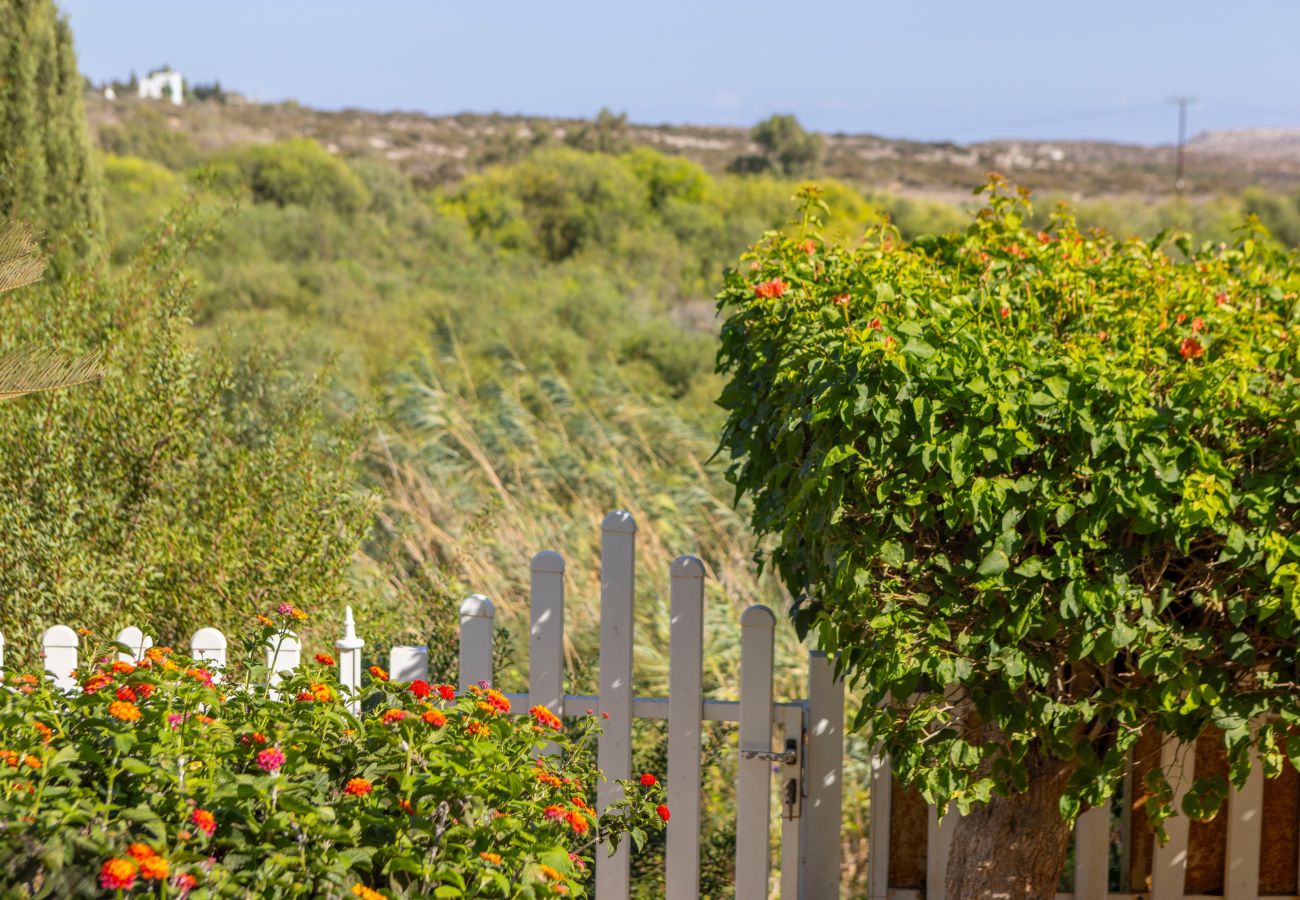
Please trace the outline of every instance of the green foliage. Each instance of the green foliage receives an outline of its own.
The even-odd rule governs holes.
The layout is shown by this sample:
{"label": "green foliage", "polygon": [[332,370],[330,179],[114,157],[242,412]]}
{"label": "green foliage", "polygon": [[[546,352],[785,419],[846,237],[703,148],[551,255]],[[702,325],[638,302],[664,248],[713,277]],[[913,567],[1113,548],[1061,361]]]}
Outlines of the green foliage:
{"label": "green foliage", "polygon": [[[1025,226],[1029,203],[994,180],[988,203],[964,230],[905,244],[887,227],[856,249],[825,244],[815,233],[816,195],[805,197],[806,243],[770,233],[729,272],[718,301],[727,319],[718,364],[731,379],[720,401],[730,414],[722,441],[738,491],[754,500],[754,531],[774,538],[770,559],[799,601],[794,621],[836,654],[864,696],[858,726],[870,725],[902,776],[942,807],[951,798],[962,808],[1023,787],[1031,754],[1067,760],[1074,773],[1060,805],[1066,818],[1110,795],[1122,777],[1125,755],[1145,727],[1189,741],[1205,729],[1218,730],[1227,747],[1234,784],[1245,781],[1252,745],[1275,774],[1300,711],[1294,686],[1300,617],[1300,492],[1300,265],[1247,228],[1231,246],[1176,241],[1178,258],[1162,251],[1163,237],[1119,241],[1099,231],[1081,233],[1065,209],[1037,234]],[[1222,800],[1222,790],[1197,790],[1191,813],[1204,817]]]}
{"label": "green foliage", "polygon": [[53,247],[56,269],[95,245],[103,222],[98,173],[89,148],[82,98],[82,79],[77,70],[70,29],[65,18],[59,17],[52,0],[1,0],[0,11],[0,107],[0,219],[17,218],[29,222],[46,234]]}
{"label": "green foliage", "polygon": [[[344,694],[332,656],[305,663],[277,684],[282,697],[267,696],[265,648],[278,646],[285,633],[265,616],[266,624],[243,641],[242,663],[215,674],[201,663],[157,647],[138,666],[113,660],[122,646],[86,647],[90,658],[104,661],[80,675],[81,690],[66,694],[34,675],[12,674],[0,704],[5,741],[0,757],[0,854],[9,887],[34,897],[98,896],[101,890],[140,888],[200,896],[503,897],[584,896],[598,839],[640,846],[662,830],[663,785],[622,782],[625,798],[597,818],[589,805],[600,777],[592,759],[599,720],[591,716],[569,728],[540,706],[526,716],[511,716],[506,696],[474,686],[458,698],[450,685],[391,683],[380,669],[354,698]],[[349,712],[345,698],[359,703],[360,715]],[[549,741],[555,755],[537,756]]]}
{"label": "green foliage", "polygon": [[330,420],[313,380],[287,373],[278,360],[259,350],[236,356],[195,350],[190,343],[188,278],[181,270],[191,245],[203,239],[207,225],[191,207],[182,207],[128,271],[119,276],[67,276],[59,283],[25,288],[10,295],[0,351],[28,345],[55,348],[68,355],[102,348],[106,379],[101,385],[14,401],[0,420],[0,589],[0,631],[10,643],[10,656],[32,652],[42,628],[64,620],[100,629],[153,619],[164,624],[163,639],[176,639],[201,624],[229,625],[247,615],[252,603],[340,598],[366,511],[353,486],[350,457],[357,440],[352,427]]}
{"label": "green foliage", "polygon": [[229,159],[235,163],[254,199],[284,206],[293,204],[308,207],[322,207],[347,215],[363,210],[370,201],[369,192],[361,181],[344,162],[334,157],[313,140],[296,138],[287,141],[241,148],[230,155]]}
{"label": "green foliage", "polygon": [[[1243,221],[1243,209],[1239,199],[1231,197],[1208,198],[1191,204],[1180,199],[1154,204],[1143,198],[1120,198],[1102,200],[1082,201],[1070,206],[1082,230],[1101,228],[1118,238],[1147,237],[1160,233],[1183,232],[1198,241],[1233,241]],[[1031,230],[1050,226],[1052,204],[1048,203],[1040,210],[1032,211],[1026,223]]]}
{"label": "green foliage", "polygon": [[772,172],[791,178],[808,178],[816,174],[822,158],[823,148],[821,135],[806,132],[794,115],[776,114],[757,124],[750,132],[751,139],[760,149],[760,155],[742,155],[734,160],[730,168],[738,174],[752,174]]}
{"label": "green foliage", "polygon": [[1274,236],[1290,246],[1300,246],[1300,191],[1289,195],[1266,191],[1258,188],[1251,188],[1244,192],[1242,198],[1245,210],[1258,217]]}
{"label": "green foliage", "polygon": [[128,263],[142,248],[144,242],[167,214],[181,203],[184,197],[184,184],[182,179],[160,164],[136,157],[110,156],[103,160],[106,216],[113,259],[120,263]]}
{"label": "green foliage", "polygon": [[602,108],[591,123],[585,122],[565,134],[564,141],[567,145],[586,151],[611,154],[625,152],[631,147],[627,134],[627,113],[615,114],[607,108]]}
{"label": "green foliage", "polygon": [[[964,228],[970,218],[968,214],[950,204],[934,200],[884,194],[871,194],[870,199],[888,214],[891,222],[903,237],[910,240],[923,235],[932,235]],[[827,201],[833,211],[837,211],[838,203],[831,205],[834,201]]]}
{"label": "green foliage", "polygon": [[611,243],[618,233],[635,225],[644,210],[644,192],[632,174],[615,159],[559,147],[542,150],[508,170],[492,170],[468,180],[459,197],[467,220],[476,234],[490,232],[504,247],[536,251],[550,261],[564,260],[592,243]]}
{"label": "green foliage", "polygon": [[167,116],[152,104],[143,103],[132,109],[129,115],[123,116],[120,120],[101,128],[98,133],[98,145],[108,154],[139,157],[159,164],[173,170],[179,170],[196,164],[201,159],[201,153],[190,136],[185,131],[171,127]]}

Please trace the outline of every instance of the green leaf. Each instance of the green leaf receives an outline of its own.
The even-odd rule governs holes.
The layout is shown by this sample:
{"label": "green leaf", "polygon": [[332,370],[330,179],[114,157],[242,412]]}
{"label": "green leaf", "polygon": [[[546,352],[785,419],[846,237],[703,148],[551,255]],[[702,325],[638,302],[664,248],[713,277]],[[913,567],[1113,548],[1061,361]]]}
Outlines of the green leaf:
{"label": "green leaf", "polygon": [[146,776],[154,772],[154,767],[142,760],[134,757],[126,757],[120,761],[120,765],[126,772],[137,775]]}
{"label": "green leaf", "polygon": [[908,354],[924,359],[932,357],[936,352],[935,348],[925,341],[919,338],[911,338],[903,345],[903,351]]}
{"label": "green leaf", "polygon": [[878,552],[880,560],[888,565],[895,567],[902,566],[906,559],[905,552],[902,544],[898,541],[886,541],[880,547]]}
{"label": "green leaf", "polygon": [[1010,565],[1010,559],[1004,550],[998,547],[989,552],[982,560],[978,569],[978,574],[984,576],[990,576],[999,574],[1007,570]]}

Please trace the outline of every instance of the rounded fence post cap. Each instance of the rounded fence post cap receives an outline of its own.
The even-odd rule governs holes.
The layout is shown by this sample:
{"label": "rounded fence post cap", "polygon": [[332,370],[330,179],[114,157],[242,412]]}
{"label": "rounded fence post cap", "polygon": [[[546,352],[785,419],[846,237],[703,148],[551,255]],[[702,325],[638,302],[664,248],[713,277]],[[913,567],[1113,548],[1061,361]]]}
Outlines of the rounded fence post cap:
{"label": "rounded fence post cap", "polygon": [[79,647],[80,642],[77,634],[72,628],[66,625],[59,624],[50,627],[43,633],[42,644],[47,647]]}
{"label": "rounded fence post cap", "polygon": [[545,550],[538,553],[533,557],[530,567],[533,572],[544,573],[554,573],[559,574],[565,572],[565,563],[563,558],[559,553],[549,550]]}
{"label": "rounded fence post cap", "polygon": [[197,630],[191,638],[191,648],[207,650],[225,649],[227,645],[227,640],[225,636],[219,629],[212,627],[204,627]]}
{"label": "rounded fence post cap", "polygon": [[615,510],[610,512],[604,517],[601,527],[603,531],[619,533],[636,533],[636,523],[634,518],[630,513],[620,510]]}
{"label": "rounded fence post cap", "polygon": [[475,594],[465,598],[460,607],[460,617],[465,618],[492,618],[495,613],[494,605],[486,596]]}
{"label": "rounded fence post cap", "polygon": [[678,577],[704,578],[705,573],[704,563],[695,556],[684,555],[676,558],[672,563],[670,569],[670,575]]}
{"label": "rounded fence post cap", "polygon": [[740,621],[741,627],[762,627],[771,628],[775,627],[776,617],[772,610],[764,605],[756,604],[747,608],[741,615]]}

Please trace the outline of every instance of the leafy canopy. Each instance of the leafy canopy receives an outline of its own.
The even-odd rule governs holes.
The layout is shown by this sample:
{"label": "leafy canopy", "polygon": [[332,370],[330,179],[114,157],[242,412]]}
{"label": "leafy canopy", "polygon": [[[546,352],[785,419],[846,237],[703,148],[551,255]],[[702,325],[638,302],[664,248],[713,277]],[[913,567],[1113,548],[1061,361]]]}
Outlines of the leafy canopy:
{"label": "leafy canopy", "polygon": [[[1300,747],[1283,736],[1300,718],[1296,686],[1300,505],[1299,266],[1250,223],[1233,245],[1147,242],[1080,232],[1068,210],[1058,209],[1046,231],[1027,230],[1028,198],[995,178],[986,188],[988,201],[965,230],[904,244],[890,227],[875,228],[858,247],[829,246],[816,235],[818,197],[806,191],[802,238],[769,233],[728,272],[718,301],[726,320],[718,365],[731,378],[720,403],[730,412],[722,440],[738,492],[752,497],[754,530],[771,538],[770,558],[792,590],[805,594],[794,610],[796,623],[839,657],[866,700],[856,725],[871,725],[903,776],[933,801],[955,800],[963,807],[1024,786],[1029,751],[1065,759],[1075,770],[1061,806],[1067,818],[1110,793],[1123,775],[1124,756],[1147,726],[1189,741],[1207,728],[1222,732],[1236,784],[1246,779],[1252,742],[1270,775]],[[1198,778],[1184,806],[1193,816],[1211,813],[1227,791],[1221,778]],[[1253,738],[1249,722],[1275,715]]]}

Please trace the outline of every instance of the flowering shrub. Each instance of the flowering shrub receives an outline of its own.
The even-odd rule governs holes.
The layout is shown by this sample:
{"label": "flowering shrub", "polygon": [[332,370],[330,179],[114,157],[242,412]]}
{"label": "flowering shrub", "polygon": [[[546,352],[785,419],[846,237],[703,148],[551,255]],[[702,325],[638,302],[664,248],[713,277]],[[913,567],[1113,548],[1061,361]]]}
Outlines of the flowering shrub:
{"label": "flowering shrub", "polygon": [[[591,752],[598,719],[590,717],[568,730],[547,710],[512,716],[508,697],[485,685],[460,693],[449,685],[403,684],[376,677],[354,697],[362,712],[355,716],[326,654],[282,679],[273,700],[263,687],[267,668],[248,665],[217,673],[166,648],[153,648],[138,665],[114,660],[120,647],[99,647],[69,694],[31,673],[8,673],[0,697],[0,862],[11,890],[61,897],[121,891],[136,896],[511,897],[582,896],[597,841],[631,839],[638,847],[667,817],[661,785],[643,780],[624,783],[625,798],[599,817],[589,804],[598,778]],[[245,644],[251,656],[282,632],[265,623]]]}
{"label": "flowering shrub", "polygon": [[[726,316],[718,364],[730,379],[720,402],[731,412],[721,441],[734,460],[729,476],[753,501],[752,523],[799,603],[795,622],[835,653],[863,692],[859,726],[869,723],[900,774],[941,807],[980,808],[959,825],[952,860],[963,858],[963,828],[1005,857],[1013,880],[1031,856],[1063,864],[1071,820],[1083,807],[1105,803],[1124,778],[1126,755],[1145,728],[1190,741],[1206,729],[1223,740],[1235,785],[1245,783],[1254,747],[1268,775],[1278,774],[1286,756],[1300,765],[1300,698],[1294,687],[1300,630],[1300,264],[1247,222],[1235,243],[1192,246],[1187,237],[1119,240],[1099,231],[1082,232],[1065,209],[1043,231],[1030,228],[1027,196],[995,178],[985,189],[990,199],[964,230],[907,243],[885,226],[852,247],[825,243],[816,232],[817,196],[807,195],[802,235],[769,234],[728,273],[718,301]],[[1181,806],[1190,816],[1212,816],[1228,792],[1224,777],[1196,777]],[[1155,766],[1143,787],[1156,823],[1172,811],[1173,791]],[[1004,835],[989,826],[1001,805],[1023,804]],[[1014,852],[1025,835],[1042,835],[1051,852]],[[1002,887],[956,889],[950,893],[997,893]]]}

